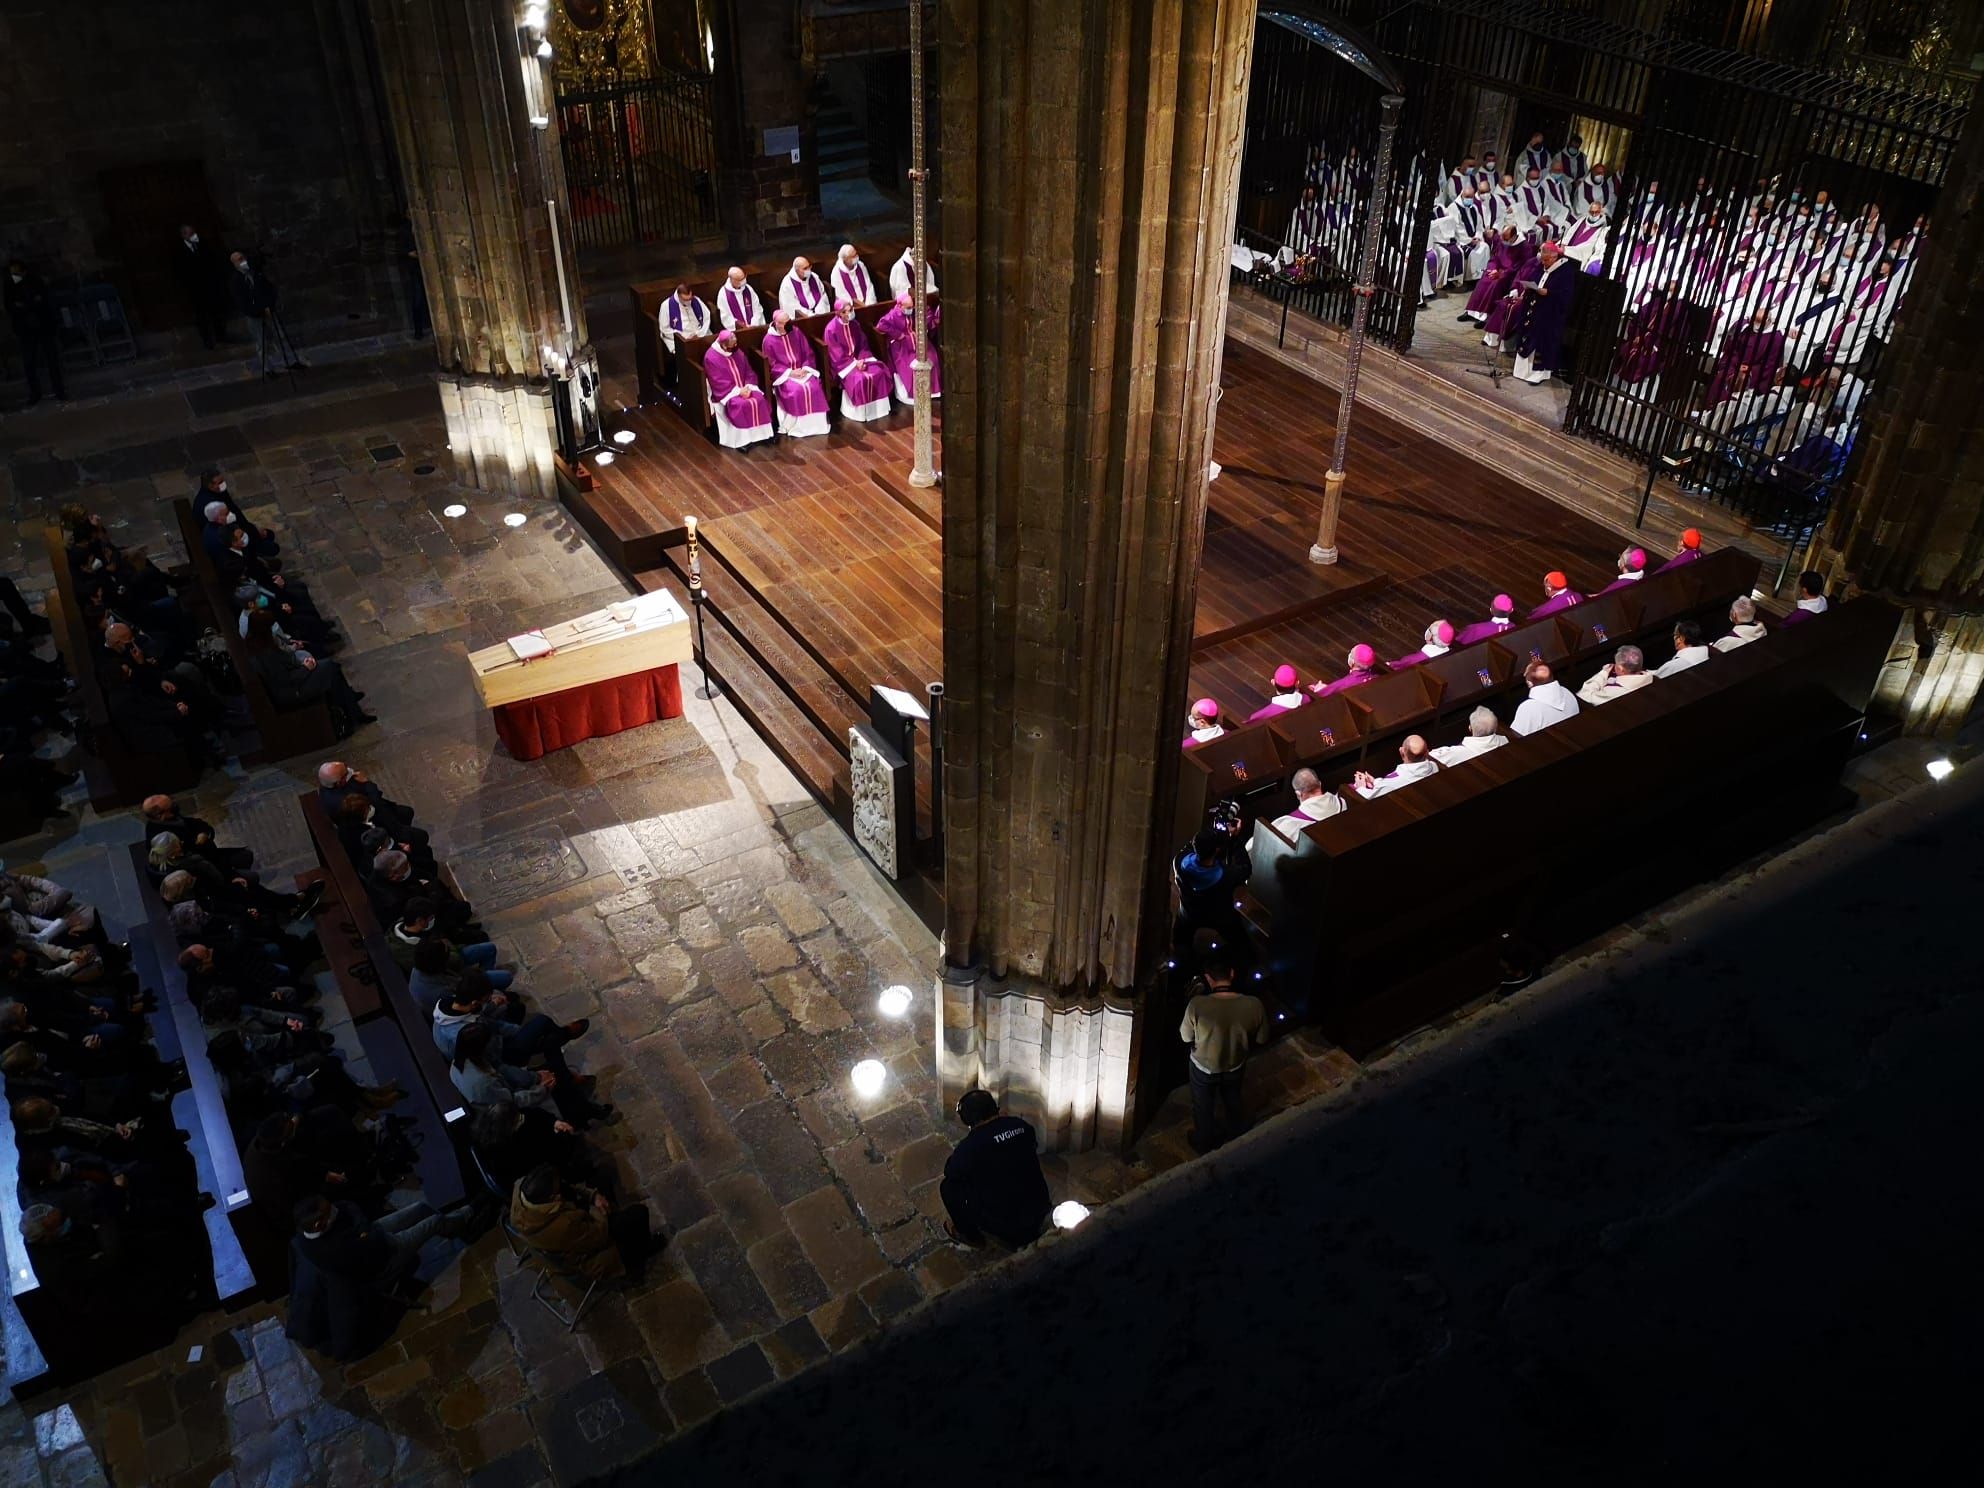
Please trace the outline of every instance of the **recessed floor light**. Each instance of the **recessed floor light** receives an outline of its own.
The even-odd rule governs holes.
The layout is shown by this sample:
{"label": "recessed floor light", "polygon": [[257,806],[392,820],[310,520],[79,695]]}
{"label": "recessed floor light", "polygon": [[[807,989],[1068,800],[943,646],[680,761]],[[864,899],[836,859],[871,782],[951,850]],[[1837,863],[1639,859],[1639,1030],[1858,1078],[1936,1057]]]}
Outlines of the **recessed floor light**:
{"label": "recessed floor light", "polygon": [[1055,1226],[1062,1230],[1072,1230],[1089,1217],[1090,1211],[1086,1205],[1074,1200],[1066,1200],[1054,1207],[1051,1217]]}
{"label": "recessed floor light", "polygon": [[1940,781],[1946,778],[1953,772],[1954,766],[1948,758],[1940,758],[1929,762],[1926,766],[1927,772],[1933,780]]}
{"label": "recessed floor light", "polygon": [[505,515],[503,519],[504,524],[511,528],[518,528],[526,524],[528,518],[524,513],[513,512]]}
{"label": "recessed floor light", "polygon": [[851,1072],[851,1077],[856,1093],[865,1098],[871,1098],[879,1094],[886,1083],[887,1069],[879,1060],[866,1059],[855,1064]]}
{"label": "recessed floor light", "polygon": [[612,436],[614,443],[623,447],[632,444],[637,437],[636,432],[628,429],[622,429]]}
{"label": "recessed floor light", "polygon": [[907,986],[895,985],[884,989],[878,998],[878,1009],[885,1016],[892,1018],[901,1018],[907,1015],[913,1003],[913,995]]}
{"label": "recessed floor light", "polygon": [[465,516],[468,510],[465,504],[459,503],[452,503],[443,508],[443,515],[450,518],[459,518]]}
{"label": "recessed floor light", "polygon": [[601,450],[594,456],[594,461],[597,465],[604,466],[612,465],[616,458],[615,454],[609,450]]}

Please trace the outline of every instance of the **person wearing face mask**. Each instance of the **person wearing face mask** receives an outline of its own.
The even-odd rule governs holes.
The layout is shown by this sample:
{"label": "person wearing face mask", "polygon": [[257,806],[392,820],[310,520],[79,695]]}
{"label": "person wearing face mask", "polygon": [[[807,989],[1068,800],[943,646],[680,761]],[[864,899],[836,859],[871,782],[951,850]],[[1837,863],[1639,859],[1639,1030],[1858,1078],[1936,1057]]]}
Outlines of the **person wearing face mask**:
{"label": "person wearing face mask", "polygon": [[237,251],[230,255],[229,287],[234,304],[239,313],[257,328],[258,359],[265,379],[277,376],[276,359],[283,358],[289,371],[302,370],[306,367],[291,342],[280,314],[280,294],[277,286],[263,271],[252,265],[244,253]]}
{"label": "person wearing face mask", "polygon": [[191,501],[196,511],[203,511],[208,504],[215,501],[223,503],[236,524],[247,528],[251,535],[254,555],[261,558],[274,558],[280,555],[280,547],[273,529],[253,525],[236,497],[232,492],[225,474],[217,467],[208,467],[202,471]]}
{"label": "person wearing face mask", "polygon": [[226,339],[229,301],[225,279],[227,266],[217,247],[191,224],[182,224],[179,233],[179,244],[172,254],[175,273],[186,295],[204,346],[210,350]]}
{"label": "person wearing face mask", "polygon": [[5,310],[20,346],[28,390],[27,407],[40,402],[42,374],[46,370],[56,399],[67,401],[57,336],[57,315],[44,282],[18,259],[8,263],[4,294]]}

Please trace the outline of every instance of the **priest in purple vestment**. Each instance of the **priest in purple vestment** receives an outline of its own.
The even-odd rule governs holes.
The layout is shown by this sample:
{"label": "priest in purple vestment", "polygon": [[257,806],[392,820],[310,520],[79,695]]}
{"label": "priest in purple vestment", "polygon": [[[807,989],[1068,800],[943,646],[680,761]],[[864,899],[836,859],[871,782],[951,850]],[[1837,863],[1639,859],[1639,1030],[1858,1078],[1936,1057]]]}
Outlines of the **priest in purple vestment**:
{"label": "priest in purple vestment", "polygon": [[677,340],[681,337],[700,337],[709,333],[713,317],[708,307],[686,284],[680,284],[658,311],[658,332],[661,340],[671,353],[677,351]]}
{"label": "priest in purple vestment", "polygon": [[1293,665],[1283,664],[1277,668],[1271,679],[1274,690],[1269,702],[1249,716],[1248,723],[1264,721],[1301,706],[1308,700],[1299,683],[1299,676]]}
{"label": "priest in purple vestment", "polygon": [[756,292],[747,281],[744,270],[738,266],[733,266],[727,271],[726,282],[717,294],[717,306],[720,323],[726,329],[740,329],[765,323],[762,304]]}
{"label": "priest in purple vestment", "polygon": [[1544,262],[1540,256],[1529,257],[1504,284],[1507,290],[1495,300],[1484,325],[1483,344],[1497,348],[1501,346],[1525,305],[1529,289],[1544,270]]}
{"label": "priest in purple vestment", "polygon": [[1642,548],[1630,547],[1622,551],[1618,560],[1618,578],[1597,593],[1602,595],[1628,588],[1644,579],[1648,556]]}
{"label": "priest in purple vestment", "polygon": [[1512,597],[1506,594],[1497,594],[1492,600],[1490,618],[1471,624],[1460,631],[1453,644],[1457,647],[1470,646],[1506,633],[1513,626],[1515,603]]}
{"label": "priest in purple vestment", "polygon": [[1614,375],[1625,385],[1634,385],[1669,369],[1685,351],[1690,308],[1679,292],[1678,281],[1670,281],[1666,287],[1652,288],[1630,319],[1629,328],[1614,358]]}
{"label": "priest in purple vestment", "polygon": [[736,333],[726,327],[705,354],[704,363],[708,392],[720,444],[727,448],[740,448],[774,437],[771,407],[746,356],[738,349]]}
{"label": "priest in purple vestment", "polygon": [[1316,696],[1325,697],[1366,683],[1385,673],[1373,648],[1366,644],[1359,644],[1351,649],[1346,658],[1348,671],[1344,677],[1330,683],[1316,682],[1310,689]]}
{"label": "priest in purple vestment", "polygon": [[1741,392],[1766,388],[1775,381],[1784,359],[1785,338],[1783,332],[1771,325],[1768,308],[1759,308],[1753,312],[1749,324],[1726,337],[1703,405],[1711,407]]}
{"label": "priest in purple vestment", "polygon": [[1702,557],[1702,535],[1698,529],[1690,528],[1684,530],[1680,535],[1675,555],[1669,558],[1655,573],[1664,572],[1698,560]]}
{"label": "priest in purple vestment", "polygon": [[1491,242],[1487,264],[1469,297],[1464,312],[1456,319],[1486,322],[1500,295],[1505,295],[1523,267],[1533,256],[1533,251],[1513,222],[1506,224]]}
{"label": "priest in purple vestment", "polygon": [[1563,339],[1575,294],[1577,272],[1554,243],[1545,243],[1539,252],[1540,273],[1524,290],[1524,303],[1512,323],[1507,340],[1517,355],[1511,371],[1516,378],[1535,384],[1545,383],[1562,363]]}
{"label": "priest in purple vestment", "polygon": [[1533,621],[1543,618],[1584,602],[1585,596],[1571,589],[1566,575],[1560,571],[1552,571],[1544,576],[1546,600],[1530,612],[1527,619]]}
{"label": "priest in purple vestment", "polygon": [[874,303],[877,297],[874,282],[853,244],[843,244],[839,250],[836,263],[830,277],[835,300],[847,299],[858,307]]}
{"label": "priest in purple vestment", "polygon": [[829,433],[828,402],[811,347],[805,336],[793,325],[791,316],[783,308],[775,312],[761,347],[777,410],[778,429],[788,437],[810,437]]}
{"label": "priest in purple vestment", "polygon": [[[898,298],[894,307],[878,320],[876,328],[883,337],[888,350],[897,398],[905,404],[914,402],[914,327],[911,296],[905,294]],[[930,397],[934,400],[941,397],[941,367],[938,349],[933,341],[928,347]],[[940,308],[934,305],[929,308],[927,323],[929,330],[934,331],[940,323]]]}
{"label": "priest in purple vestment", "polygon": [[1392,661],[1389,665],[1390,670],[1396,672],[1421,664],[1452,649],[1456,640],[1456,630],[1449,621],[1442,619],[1431,623],[1424,633],[1420,650]]}
{"label": "priest in purple vestment", "polygon": [[842,415],[855,421],[869,421],[886,417],[891,409],[889,372],[873,354],[865,329],[856,319],[852,303],[844,298],[837,303],[833,318],[828,322],[823,338],[828,357],[842,390]]}

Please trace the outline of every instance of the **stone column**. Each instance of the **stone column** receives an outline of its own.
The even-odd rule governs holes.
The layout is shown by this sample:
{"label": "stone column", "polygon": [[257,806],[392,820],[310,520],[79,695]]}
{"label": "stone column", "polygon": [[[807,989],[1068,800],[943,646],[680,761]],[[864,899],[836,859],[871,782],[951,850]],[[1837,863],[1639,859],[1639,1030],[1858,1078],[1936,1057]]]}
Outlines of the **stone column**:
{"label": "stone column", "polygon": [[517,0],[372,0],[382,70],[432,319],[442,401],[459,480],[488,490],[555,499],[556,398],[565,390],[556,375],[591,363],[548,69],[527,53],[519,31],[529,7]]}
{"label": "stone column", "polygon": [[[821,227],[816,131],[809,79],[802,67],[799,6],[767,6],[747,0],[713,0],[708,12],[714,37],[720,218],[734,248],[741,250],[805,237]],[[800,159],[765,152],[767,130],[798,127]]]}
{"label": "stone column", "polygon": [[1984,119],[1978,94],[1936,206],[1932,234],[1897,320],[1851,478],[1805,561],[1837,584],[1891,598],[1906,610],[1895,659],[1878,697],[1916,733],[1952,733],[1975,708],[1984,674],[1984,423],[1984,361],[1977,354],[1984,327],[1984,281],[1975,268],[1984,249]]}
{"label": "stone column", "polygon": [[948,1098],[982,1083],[1064,1148],[1123,1142],[1131,1119],[1140,986],[1164,932],[1163,842],[1152,828],[1175,782],[1182,721],[1254,21],[1255,0],[960,0],[946,8],[942,40],[945,343],[944,462],[946,965],[940,988],[940,1071]]}

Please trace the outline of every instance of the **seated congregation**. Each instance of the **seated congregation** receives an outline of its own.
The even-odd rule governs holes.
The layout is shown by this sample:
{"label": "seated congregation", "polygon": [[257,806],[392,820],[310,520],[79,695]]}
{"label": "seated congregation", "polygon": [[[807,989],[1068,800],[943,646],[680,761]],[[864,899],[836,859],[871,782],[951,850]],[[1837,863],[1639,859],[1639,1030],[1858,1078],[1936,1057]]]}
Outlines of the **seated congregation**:
{"label": "seated congregation", "polygon": [[[653,286],[634,286],[633,294],[644,325],[652,313],[656,343],[650,348],[645,330],[636,335],[643,397],[667,397],[725,448],[740,449],[778,437],[805,438],[828,434],[833,417],[857,423],[873,421],[914,400],[915,352],[912,252],[906,248],[889,270],[886,296],[855,244],[843,244],[824,280],[804,254],[794,258],[771,294],[752,281],[764,272],[735,265],[707,295],[687,281],[677,283],[650,313],[646,298]],[[926,262],[923,287],[928,298],[929,380],[932,399],[942,398],[941,353],[936,338],[941,322],[934,277]]]}

